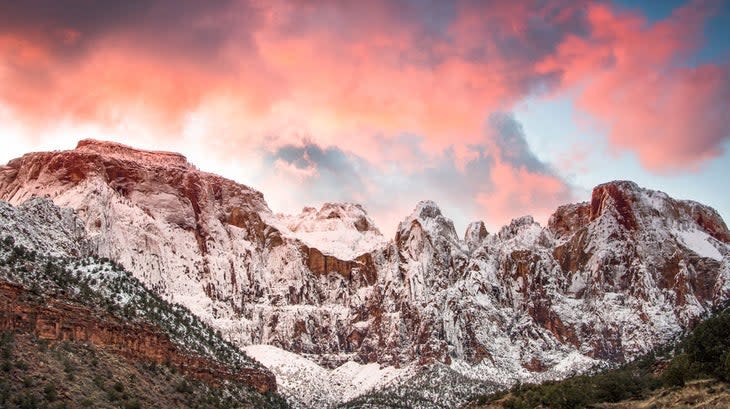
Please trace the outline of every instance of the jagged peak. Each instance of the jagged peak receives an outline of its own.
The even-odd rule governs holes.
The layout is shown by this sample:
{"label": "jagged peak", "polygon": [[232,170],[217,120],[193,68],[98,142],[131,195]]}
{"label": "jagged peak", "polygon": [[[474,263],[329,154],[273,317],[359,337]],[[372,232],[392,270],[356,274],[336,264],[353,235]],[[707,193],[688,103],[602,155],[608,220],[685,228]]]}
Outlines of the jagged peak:
{"label": "jagged peak", "polygon": [[184,155],[174,152],[163,151],[145,150],[132,147],[116,142],[95,140],[96,139],[84,139],[79,141],[75,150],[78,152],[95,153],[105,156],[148,163],[183,166],[187,167],[191,166]]}
{"label": "jagged peak", "polygon": [[656,229],[658,225],[664,228],[700,229],[721,242],[730,243],[730,232],[719,213],[711,207],[693,201],[676,199],[661,191],[644,188],[631,181],[613,181],[596,186],[593,190],[590,205],[590,211],[589,222],[606,218],[615,220],[620,227],[630,231],[644,229]]}
{"label": "jagged peak", "polygon": [[[613,181],[596,186],[593,190],[591,198],[590,221],[594,221],[605,214],[611,214],[623,228],[630,230],[634,230],[638,229],[638,222],[636,216],[634,207],[636,202],[643,201],[640,197],[643,192],[647,193],[649,192],[639,187],[635,182],[629,181]],[[650,200],[644,201],[651,206],[657,206]]]}
{"label": "jagged peak", "polygon": [[617,180],[599,184],[593,188],[592,193],[591,204],[594,205],[598,201],[602,201],[608,196],[613,198],[614,202],[623,200],[629,201],[631,205],[638,205],[646,207],[652,207],[661,212],[668,202],[682,202],[682,201],[671,197],[664,192],[645,188],[632,181],[624,180]]}
{"label": "jagged peak", "polygon": [[411,216],[412,217],[424,219],[429,218],[435,218],[443,215],[438,205],[434,201],[430,200],[423,200],[418,202]]}
{"label": "jagged peak", "polygon": [[482,232],[480,233],[488,234],[486,227],[484,222],[480,220],[476,221],[473,221],[468,224],[465,235],[469,235],[471,233],[478,232],[476,233]]}
{"label": "jagged peak", "polygon": [[534,220],[533,216],[529,215],[523,215],[525,216],[518,217],[511,220],[510,225],[511,226],[529,226],[535,224],[540,225]]}
{"label": "jagged peak", "polygon": [[[367,211],[363,207],[363,206],[357,203],[343,202],[325,202],[320,208],[319,212],[322,213],[329,211],[333,211],[351,213],[358,213],[362,214],[367,215]],[[315,209],[314,207],[309,209]]]}
{"label": "jagged peak", "polygon": [[319,210],[313,207],[304,207],[301,213],[296,215],[276,214],[274,222],[286,236],[298,239],[309,247],[314,248],[326,255],[333,256],[341,260],[351,260],[376,248],[384,245],[387,241],[362,206],[354,203],[341,203],[329,202],[323,204]]}
{"label": "jagged peak", "polygon": [[445,236],[457,242],[458,237],[452,220],[443,215],[438,205],[433,200],[423,200],[418,202],[413,212],[403,221],[399,224],[396,236],[396,241],[398,241],[398,237],[405,237],[412,228],[417,225],[432,236]]}
{"label": "jagged peak", "polygon": [[318,211],[315,207],[308,206],[303,208],[300,214],[296,215],[285,215],[281,214],[277,216],[287,224],[288,229],[295,231],[311,232],[314,231],[331,231],[344,228],[347,229],[354,229],[360,232],[371,232],[379,235],[381,234],[363,206],[357,203],[341,202],[325,202]]}
{"label": "jagged peak", "polygon": [[464,235],[464,239],[465,243],[471,247],[476,245],[486,238],[489,234],[483,221],[472,221],[467,227]]}
{"label": "jagged peak", "polygon": [[541,230],[542,228],[534,219],[531,215],[526,215],[511,220],[510,224],[502,227],[499,232],[498,235],[501,240],[507,240],[514,237],[522,232],[532,228],[532,229]]}

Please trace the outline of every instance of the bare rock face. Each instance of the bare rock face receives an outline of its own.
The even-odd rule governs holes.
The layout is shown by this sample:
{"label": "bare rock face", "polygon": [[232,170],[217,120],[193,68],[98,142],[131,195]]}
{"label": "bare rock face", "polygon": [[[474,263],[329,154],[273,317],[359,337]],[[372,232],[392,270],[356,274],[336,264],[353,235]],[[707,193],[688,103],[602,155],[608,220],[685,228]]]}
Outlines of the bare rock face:
{"label": "bare rock face", "polygon": [[488,232],[485,226],[483,221],[477,221],[469,224],[465,232],[464,241],[471,250],[472,250],[480,245],[484,239],[488,236]]}
{"label": "bare rock face", "polygon": [[591,207],[589,203],[585,203],[561,205],[553,214],[548,221],[548,228],[552,234],[559,238],[565,237],[571,235],[581,228],[587,225],[591,220]]}
{"label": "bare rock face", "polygon": [[638,190],[638,186],[632,182],[613,182],[596,187],[593,191],[591,201],[589,220],[593,221],[608,211],[625,230],[634,230],[638,228],[637,221],[633,210],[632,201],[634,197],[631,193]]}
{"label": "bare rock face", "polygon": [[383,237],[360,205],[332,203],[291,216],[272,214],[260,192],[196,169],[178,154],[141,151],[115,144],[85,140],[73,151],[28,154],[0,168],[0,198],[16,205],[35,196],[47,196],[58,205],[77,211],[93,251],[118,261],[166,299],[183,304],[239,345],[267,343],[311,357],[332,368],[350,360],[400,366],[441,362],[471,377],[504,383],[513,380],[543,380],[585,370],[604,361],[622,363],[672,339],[729,297],[730,233],[720,216],[708,207],[618,180],[594,188],[590,202],[560,206],[544,228],[526,215],[490,235],[482,222],[472,223],[461,240],[452,223],[432,201],[423,201],[400,223],[393,241]]}

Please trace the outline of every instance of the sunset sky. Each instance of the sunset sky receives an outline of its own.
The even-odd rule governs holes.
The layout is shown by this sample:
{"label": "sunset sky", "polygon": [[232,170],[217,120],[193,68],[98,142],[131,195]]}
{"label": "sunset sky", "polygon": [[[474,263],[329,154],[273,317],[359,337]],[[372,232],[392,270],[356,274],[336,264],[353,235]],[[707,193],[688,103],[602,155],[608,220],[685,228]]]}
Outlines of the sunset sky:
{"label": "sunset sky", "polygon": [[139,147],[181,152],[200,169],[218,173],[262,191],[273,210],[290,213],[328,201],[362,202],[383,232],[389,235],[420,199],[433,199],[455,222],[460,235],[469,221],[483,219],[491,232],[515,217],[531,213],[542,224],[559,204],[589,199],[592,186],[612,179],[629,179],[679,198],[689,198],[714,206],[727,221],[730,217],[730,1],[646,1],[637,7],[633,1],[442,1],[438,0],[364,1],[204,1],[191,0],[110,2],[87,0],[0,1],[0,163],[30,151],[73,148],[80,138],[108,139]]}

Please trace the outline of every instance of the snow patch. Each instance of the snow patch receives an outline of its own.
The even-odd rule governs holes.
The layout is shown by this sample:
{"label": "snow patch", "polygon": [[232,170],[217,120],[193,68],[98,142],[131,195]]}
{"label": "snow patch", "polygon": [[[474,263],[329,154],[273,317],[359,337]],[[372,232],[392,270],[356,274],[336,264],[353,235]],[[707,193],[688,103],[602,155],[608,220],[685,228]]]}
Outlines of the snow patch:
{"label": "snow patch", "polygon": [[689,249],[703,257],[711,258],[717,261],[721,261],[723,257],[719,250],[713,245],[712,240],[714,240],[710,235],[700,230],[696,230],[684,231],[675,229],[673,232],[680,241]]}
{"label": "snow patch", "polygon": [[394,381],[410,374],[412,370],[405,368],[397,368],[388,366],[382,367],[375,363],[371,363],[363,365],[353,361],[349,361],[337,368],[332,370],[325,368],[302,356],[270,345],[251,345],[243,348],[246,353],[261,363],[276,375],[278,388],[294,407],[319,408],[331,408],[378,388],[384,387]]}

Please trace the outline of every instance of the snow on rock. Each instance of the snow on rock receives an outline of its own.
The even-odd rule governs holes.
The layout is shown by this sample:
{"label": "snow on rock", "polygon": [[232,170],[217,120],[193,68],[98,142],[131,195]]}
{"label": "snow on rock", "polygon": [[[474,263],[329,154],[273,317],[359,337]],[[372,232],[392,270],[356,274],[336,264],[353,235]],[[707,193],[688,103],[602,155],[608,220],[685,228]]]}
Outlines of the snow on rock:
{"label": "snow on rock", "polygon": [[413,370],[404,368],[384,367],[376,363],[372,363],[364,365],[350,361],[334,369],[327,369],[306,358],[270,345],[250,345],[243,348],[245,352],[270,370],[276,375],[278,390],[287,397],[291,405],[296,408],[331,408],[375,389],[383,387],[391,383],[395,380],[410,376]]}
{"label": "snow on rock", "polygon": [[711,258],[718,261],[722,260],[723,256],[713,243],[718,241],[705,232],[698,230],[685,231],[679,230],[674,230],[673,232],[678,238],[684,246],[693,251],[700,256]]}
{"label": "snow on rock", "polygon": [[425,200],[418,203],[412,214],[399,224],[397,235],[404,235],[416,225],[431,237],[444,236],[454,241],[459,241],[452,221],[444,216],[436,203],[430,200]]}
{"label": "snow on rock", "polygon": [[353,260],[359,256],[370,252],[379,247],[384,246],[387,242],[361,205],[348,203],[325,203],[319,211],[310,207],[304,208],[300,215],[278,215],[282,232],[298,239],[310,247],[316,248],[324,254],[333,256],[343,260]]}
{"label": "snow on rock", "polygon": [[550,235],[530,216],[522,216],[511,221],[509,225],[502,227],[496,237],[492,237],[492,242],[515,249],[521,249],[532,248],[537,245],[548,245],[550,240]]}
{"label": "snow on rock", "polygon": [[464,237],[464,241],[471,250],[480,245],[484,239],[488,236],[488,232],[483,221],[477,221],[475,222],[471,222],[467,227]]}
{"label": "snow on rock", "polygon": [[91,244],[86,235],[83,224],[77,219],[74,211],[70,209],[61,209],[54,205],[50,200],[41,198],[34,198],[16,207],[0,200],[0,239],[11,238],[13,243],[41,253],[56,257],[67,256],[81,257],[91,253]]}

